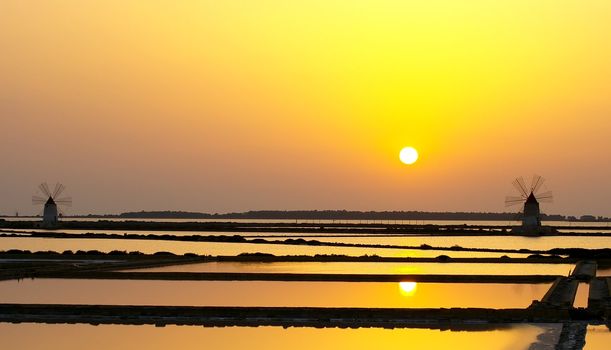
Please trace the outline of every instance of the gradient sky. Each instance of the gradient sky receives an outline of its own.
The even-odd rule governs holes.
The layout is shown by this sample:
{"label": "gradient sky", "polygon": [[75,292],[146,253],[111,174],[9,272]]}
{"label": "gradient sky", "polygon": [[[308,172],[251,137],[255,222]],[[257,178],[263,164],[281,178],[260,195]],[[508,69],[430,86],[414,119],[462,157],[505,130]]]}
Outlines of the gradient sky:
{"label": "gradient sky", "polygon": [[[219,212],[265,209],[308,209],[504,211],[504,196],[512,193],[511,181],[517,176],[544,175],[556,201],[544,208],[548,213],[611,215],[611,161],[611,1],[456,0],[308,0],[174,1],[152,0],[4,0],[0,2],[0,214],[39,212],[29,201],[41,181],[65,183],[75,205],[68,213],[113,213],[130,210],[185,210]],[[411,167],[398,162],[399,149],[410,144],[420,150],[420,161]]]}

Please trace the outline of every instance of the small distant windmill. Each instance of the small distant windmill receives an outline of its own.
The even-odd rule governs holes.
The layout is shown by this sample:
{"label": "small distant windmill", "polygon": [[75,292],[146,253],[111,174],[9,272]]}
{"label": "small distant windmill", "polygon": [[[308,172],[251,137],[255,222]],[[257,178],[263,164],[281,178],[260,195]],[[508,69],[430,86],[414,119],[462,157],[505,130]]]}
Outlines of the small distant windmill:
{"label": "small distant windmill", "polygon": [[39,205],[44,204],[43,215],[43,226],[50,227],[56,226],[58,222],[59,216],[63,214],[62,207],[73,205],[71,197],[58,198],[62,194],[66,187],[62,183],[57,183],[52,192],[47,183],[40,183],[38,187],[44,196],[44,198],[38,195],[32,196],[32,203],[35,205]]}
{"label": "small distant windmill", "polygon": [[539,203],[550,202],[554,199],[551,191],[540,192],[545,180],[544,178],[538,175],[534,175],[531,181],[530,187],[527,186],[522,176],[517,178],[511,183],[517,190],[520,196],[507,196],[505,200],[505,206],[508,207],[520,204],[523,204],[522,228],[526,231],[537,232],[541,227],[541,216]]}

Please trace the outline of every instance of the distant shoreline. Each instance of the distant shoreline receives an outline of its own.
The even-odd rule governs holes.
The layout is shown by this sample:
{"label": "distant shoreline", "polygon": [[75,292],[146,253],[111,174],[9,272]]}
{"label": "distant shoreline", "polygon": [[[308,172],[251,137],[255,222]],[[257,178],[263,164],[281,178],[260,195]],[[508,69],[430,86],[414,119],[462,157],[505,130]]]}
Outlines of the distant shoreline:
{"label": "distant shoreline", "polygon": [[[215,214],[198,212],[176,211],[149,211],[127,212],[116,214],[96,214],[65,216],[65,218],[120,219],[191,219],[270,220],[365,220],[369,221],[382,220],[400,220],[407,221],[428,220],[451,221],[515,221],[520,219],[519,214],[513,213],[473,212],[437,212],[415,211],[357,211],[335,210],[307,210],[291,211],[270,210],[266,211],[255,211]],[[611,222],[611,218],[599,216],[583,215],[579,217],[554,214],[552,215],[542,214],[542,221],[594,222]],[[27,218],[36,216],[0,216],[0,218],[15,218],[20,217]]]}

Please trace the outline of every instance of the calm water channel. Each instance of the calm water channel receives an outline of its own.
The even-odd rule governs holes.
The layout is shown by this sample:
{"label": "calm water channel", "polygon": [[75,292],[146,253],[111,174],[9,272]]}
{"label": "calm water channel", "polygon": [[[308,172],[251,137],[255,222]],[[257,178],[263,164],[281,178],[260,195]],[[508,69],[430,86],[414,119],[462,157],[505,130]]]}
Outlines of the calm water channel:
{"label": "calm water channel", "polygon": [[256,262],[211,262],[203,263],[170,266],[133,270],[131,271],[162,272],[208,272],[277,273],[365,274],[453,274],[476,275],[566,275],[575,265],[563,264],[515,264],[505,263],[501,264],[475,263],[407,263],[379,262],[373,263],[363,262]]}
{"label": "calm water channel", "polygon": [[436,257],[440,255],[447,255],[453,257],[499,257],[503,255],[524,257],[524,254],[509,254],[489,252],[461,252],[426,250],[416,250],[381,248],[347,247],[318,246],[268,244],[236,243],[198,242],[165,241],[153,240],[113,239],[67,239],[0,237],[0,250],[17,249],[35,251],[53,251],[62,252],[66,250],[78,251],[76,250],[97,250],[103,252],[109,252],[114,250],[125,251],[139,251],[145,253],[153,253],[163,251],[170,252],[181,255],[187,253],[216,256],[234,256],[243,253],[268,253],[276,255],[305,255],[312,256],[318,254],[332,254],[353,256],[374,255],[385,257]]}
{"label": "calm water channel", "polygon": [[391,307],[424,308],[476,307],[489,308],[523,308],[529,306],[534,299],[540,299],[549,288],[550,284],[489,284],[467,283],[426,283],[404,282],[399,283],[347,282],[207,281],[172,281],[116,280],[28,279],[19,281],[13,280],[0,282],[0,293],[3,303],[112,304],[123,305],[180,305],[203,306],[252,306],[337,307]]}
{"label": "calm water channel", "polygon": [[[156,328],[152,326],[75,325],[15,324],[0,324],[0,332],[3,336],[2,343],[8,349],[74,350],[138,349],[159,350],[164,349],[257,349],[280,350],[292,349],[299,350],[324,349],[344,350],[385,349],[440,349],[469,350],[474,349],[474,343],[479,349],[498,350],[527,350],[532,343],[542,342],[537,337],[547,332],[548,325],[517,325],[498,330],[474,331],[444,331],[425,329],[388,329],[370,328],[348,329],[324,328],[325,329],[268,327],[248,328],[242,327],[210,328],[183,326],[169,326],[162,328]],[[603,347],[587,347],[592,350],[607,349]],[[547,345],[556,340],[553,336],[548,339]]]}
{"label": "calm water channel", "polygon": [[[419,349],[440,349],[471,350],[475,348],[491,350],[518,350],[555,348],[562,324],[535,324],[509,325],[496,330],[468,331],[445,331],[426,329],[390,329],[370,328],[348,329],[327,328],[319,329],[313,328],[243,327],[209,328],[189,326],[169,326],[162,328],[156,328],[152,326],[82,325],[12,324],[0,323],[3,347],[9,349],[52,350],[72,350],[141,349],[156,350],[177,349],[192,350],[206,348],[234,350],[232,349],[307,350],[315,349],[354,350],[385,349],[393,350],[398,348]],[[611,334],[606,326],[588,326],[584,350],[608,350]]]}

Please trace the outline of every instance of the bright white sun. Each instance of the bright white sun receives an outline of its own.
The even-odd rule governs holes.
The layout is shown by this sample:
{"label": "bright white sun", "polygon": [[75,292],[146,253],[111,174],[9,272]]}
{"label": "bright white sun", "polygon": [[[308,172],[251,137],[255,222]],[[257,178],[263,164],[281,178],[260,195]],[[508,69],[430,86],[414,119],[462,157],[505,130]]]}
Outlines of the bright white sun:
{"label": "bright white sun", "polygon": [[415,282],[400,282],[399,285],[401,293],[405,295],[410,295],[414,293],[416,289],[417,285],[417,283]]}
{"label": "bright white sun", "polygon": [[404,147],[400,152],[399,157],[402,163],[410,165],[413,164],[417,161],[419,156],[417,151],[415,148],[411,147]]}

